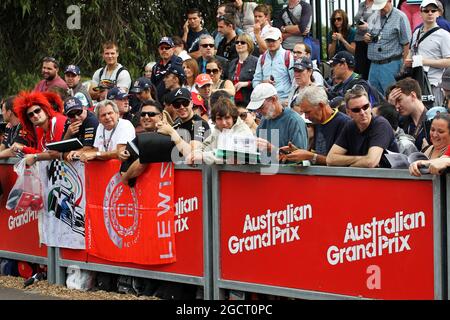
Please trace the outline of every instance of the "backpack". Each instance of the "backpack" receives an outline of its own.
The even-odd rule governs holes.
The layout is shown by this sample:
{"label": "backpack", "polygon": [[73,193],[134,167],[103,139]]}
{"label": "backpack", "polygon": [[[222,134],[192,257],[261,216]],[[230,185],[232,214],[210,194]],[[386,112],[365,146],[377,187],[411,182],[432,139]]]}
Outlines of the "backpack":
{"label": "backpack", "polygon": [[[290,61],[290,50],[285,50],[285,54],[284,59],[286,68],[289,69]],[[260,65],[261,63],[261,70],[263,67],[265,62],[267,51],[261,55]]]}
{"label": "backpack", "polygon": [[19,276],[19,274],[18,265],[16,260],[7,259],[3,259],[0,264],[0,274],[2,275],[11,276],[15,276],[15,277]]}
{"label": "backpack", "polygon": [[[117,83],[117,80],[119,76],[119,74],[124,70],[128,70],[123,66],[119,68],[116,74],[115,80],[112,80],[116,86]],[[102,76],[104,72],[106,67],[104,67],[100,70],[99,77],[99,81],[103,80],[102,79]]]}
{"label": "backpack", "polygon": [[95,284],[96,289],[105,291],[110,292],[116,291],[117,289],[117,275],[109,273],[98,272],[96,278],[96,286]]}

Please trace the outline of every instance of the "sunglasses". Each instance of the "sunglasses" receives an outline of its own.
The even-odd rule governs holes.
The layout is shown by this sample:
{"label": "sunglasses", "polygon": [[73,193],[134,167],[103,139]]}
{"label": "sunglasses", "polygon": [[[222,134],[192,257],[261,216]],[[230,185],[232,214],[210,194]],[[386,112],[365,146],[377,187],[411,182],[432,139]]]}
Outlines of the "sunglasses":
{"label": "sunglasses", "polygon": [[265,39],[265,42],[272,43],[276,42],[278,40],[270,39]]}
{"label": "sunglasses", "polygon": [[172,103],[172,105],[175,109],[179,109],[183,106],[184,107],[188,107],[190,103],[191,102],[186,100],[182,100],[180,101],[176,101]]}
{"label": "sunglasses", "polygon": [[36,108],[36,109],[32,111],[27,113],[28,118],[32,118],[35,115],[39,115],[42,111],[42,109],[40,108]]}
{"label": "sunglasses", "polygon": [[424,13],[431,13],[429,12],[434,13],[435,13],[439,10],[435,9],[425,9],[421,11]]}
{"label": "sunglasses", "polygon": [[220,73],[218,72],[221,70],[217,69],[206,69],[206,73],[209,74],[213,73],[214,74]]}
{"label": "sunglasses", "polygon": [[82,114],[83,110],[82,109],[78,109],[80,110],[77,110],[67,113],[67,117],[71,118],[75,118],[76,116],[80,116]]}
{"label": "sunglasses", "polygon": [[359,84],[357,84],[352,87],[352,88],[347,90],[346,92],[350,92],[352,94],[361,94],[363,91],[366,92],[365,88],[363,88],[365,87]]}
{"label": "sunglasses", "polygon": [[342,21],[342,18],[340,17],[335,17],[337,18],[333,18],[333,21]]}
{"label": "sunglasses", "polygon": [[161,113],[153,112],[141,112],[140,117],[145,118],[146,116],[151,117],[155,117],[155,116],[160,114]]}
{"label": "sunglasses", "polygon": [[167,51],[171,49],[171,47],[161,46],[160,45],[159,49],[165,51]]}
{"label": "sunglasses", "polygon": [[293,53],[297,55],[306,54],[306,52],[298,51],[293,51]]}
{"label": "sunglasses", "polygon": [[240,40],[234,42],[238,45],[244,45],[248,44],[244,41],[238,41]]}
{"label": "sunglasses", "polygon": [[370,103],[368,103],[366,104],[361,107],[353,108],[349,108],[351,112],[356,113],[360,113],[361,110],[365,111],[370,107]]}
{"label": "sunglasses", "polygon": [[200,46],[203,48],[209,48],[207,47],[212,48],[213,48],[216,46],[213,44],[201,44]]}
{"label": "sunglasses", "polygon": [[248,114],[248,112],[243,112],[239,114],[239,117],[243,120],[245,120],[247,118]]}

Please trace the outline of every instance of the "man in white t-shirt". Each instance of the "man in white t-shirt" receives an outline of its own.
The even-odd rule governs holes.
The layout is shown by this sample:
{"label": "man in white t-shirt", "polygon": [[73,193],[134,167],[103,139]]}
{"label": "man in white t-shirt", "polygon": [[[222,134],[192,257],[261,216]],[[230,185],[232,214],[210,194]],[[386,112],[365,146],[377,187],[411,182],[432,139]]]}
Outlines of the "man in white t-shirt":
{"label": "man in white t-shirt", "polygon": [[125,149],[127,142],[132,141],[135,137],[135,130],[131,122],[119,117],[119,108],[112,100],[103,100],[97,106],[95,112],[100,123],[97,130],[94,142],[94,150],[92,151],[81,152],[73,157],[79,157],[80,160],[86,162],[93,159],[104,160],[117,159],[120,152]]}
{"label": "man in white t-shirt", "polygon": [[102,55],[105,62],[106,66],[96,70],[92,78],[93,81],[98,85],[100,81],[105,79],[113,81],[116,87],[123,88],[127,93],[131,86],[131,78],[130,74],[127,69],[118,62],[119,52],[119,48],[116,42],[109,41],[103,44],[103,53]]}

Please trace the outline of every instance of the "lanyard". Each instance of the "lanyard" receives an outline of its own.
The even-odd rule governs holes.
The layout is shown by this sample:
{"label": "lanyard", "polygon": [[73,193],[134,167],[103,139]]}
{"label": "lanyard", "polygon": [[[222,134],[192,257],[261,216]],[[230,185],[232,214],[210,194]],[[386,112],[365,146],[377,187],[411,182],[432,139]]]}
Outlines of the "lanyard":
{"label": "lanyard", "polygon": [[106,132],[104,126],[103,129],[103,141],[104,151],[109,151],[108,149],[110,145],[111,139],[112,141],[113,134],[114,134],[118,124],[113,128],[113,129],[107,143],[106,142]]}

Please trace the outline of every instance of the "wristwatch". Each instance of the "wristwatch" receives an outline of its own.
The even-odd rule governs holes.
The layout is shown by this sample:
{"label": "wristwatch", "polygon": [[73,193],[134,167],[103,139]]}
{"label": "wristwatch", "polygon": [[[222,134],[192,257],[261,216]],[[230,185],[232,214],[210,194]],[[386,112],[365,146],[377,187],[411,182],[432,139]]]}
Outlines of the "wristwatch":
{"label": "wristwatch", "polygon": [[316,164],[317,158],[317,153],[314,153],[312,158],[311,161],[312,164]]}
{"label": "wristwatch", "polygon": [[282,33],[286,32],[286,27],[284,26],[283,25],[280,29]]}
{"label": "wristwatch", "polygon": [[96,154],[96,158],[100,157],[101,156],[101,152],[99,151],[97,151]]}

